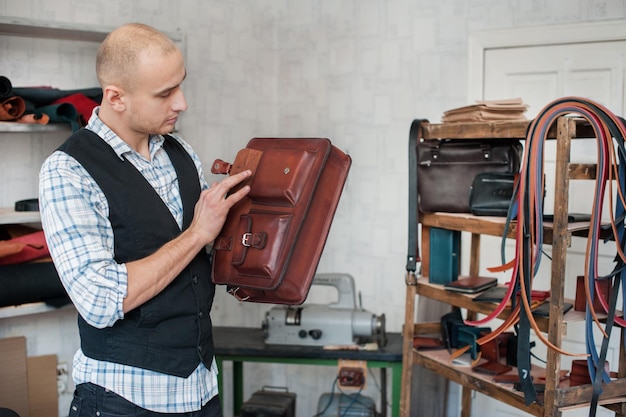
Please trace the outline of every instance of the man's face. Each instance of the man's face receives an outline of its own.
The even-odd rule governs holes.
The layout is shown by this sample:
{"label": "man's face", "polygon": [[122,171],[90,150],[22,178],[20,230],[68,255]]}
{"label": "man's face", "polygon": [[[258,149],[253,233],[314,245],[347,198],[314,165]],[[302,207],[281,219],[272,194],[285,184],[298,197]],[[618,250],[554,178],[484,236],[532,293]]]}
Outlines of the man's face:
{"label": "man's face", "polygon": [[179,113],[187,109],[187,104],[180,86],[186,75],[182,54],[177,51],[164,57],[145,54],[141,59],[134,84],[126,92],[126,116],[130,129],[142,134],[166,134],[172,132],[178,119]]}

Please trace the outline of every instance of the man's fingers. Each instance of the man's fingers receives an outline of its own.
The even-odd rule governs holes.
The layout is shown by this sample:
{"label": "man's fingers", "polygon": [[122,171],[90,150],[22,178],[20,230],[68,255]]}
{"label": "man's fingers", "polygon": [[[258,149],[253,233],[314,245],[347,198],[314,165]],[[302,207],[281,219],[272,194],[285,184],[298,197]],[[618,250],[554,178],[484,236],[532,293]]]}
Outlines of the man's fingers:
{"label": "man's fingers", "polygon": [[228,202],[230,207],[231,207],[242,199],[246,195],[247,195],[250,190],[250,186],[246,185],[235,192],[231,194],[226,197],[225,201]]}
{"label": "man's fingers", "polygon": [[246,170],[241,172],[234,175],[228,177],[221,181],[220,184],[224,185],[226,187],[230,190],[231,188],[245,180],[247,178],[251,176],[252,172],[250,170]]}
{"label": "man's fingers", "polygon": [[229,196],[229,192],[235,187],[247,178],[252,174],[250,170],[247,170],[228,177],[218,183],[213,184],[210,189],[215,193],[220,196],[221,199],[225,199]]}
{"label": "man's fingers", "polygon": [[251,177],[252,171],[247,170],[231,176],[230,176],[219,182],[213,183],[207,192],[207,196],[212,195],[214,200],[216,198],[222,201],[228,200],[228,207],[230,207],[239,201],[248,193],[251,188],[247,185],[231,193],[231,190],[247,178]]}

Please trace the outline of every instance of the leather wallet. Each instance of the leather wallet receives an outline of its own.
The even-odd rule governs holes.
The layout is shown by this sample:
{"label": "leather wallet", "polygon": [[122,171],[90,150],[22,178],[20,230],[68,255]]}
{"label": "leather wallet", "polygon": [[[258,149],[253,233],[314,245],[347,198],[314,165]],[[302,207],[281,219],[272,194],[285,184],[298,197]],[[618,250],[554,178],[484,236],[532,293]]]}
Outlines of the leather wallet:
{"label": "leather wallet", "polygon": [[[534,383],[533,385],[536,392],[539,393],[543,393],[545,390],[545,384],[541,383]],[[514,385],[513,389],[517,391],[524,391],[520,382],[516,382]]]}
{"label": "leather wallet", "polygon": [[512,366],[502,364],[498,362],[492,361],[488,361],[473,367],[472,370],[479,373],[493,375],[497,375],[506,373],[512,370]]}
{"label": "leather wallet", "polygon": [[[472,301],[481,302],[491,302],[498,303],[502,301],[506,294],[508,290],[507,286],[497,286],[488,289],[477,296]],[[537,301],[543,301],[550,297],[550,291],[546,290],[531,290],[531,299]]]}
{"label": "leather wallet", "polygon": [[419,350],[444,349],[444,343],[442,339],[433,337],[418,336],[414,336],[413,341],[413,348]]}
{"label": "leather wallet", "polygon": [[[587,299],[586,297],[584,276],[577,276],[577,280],[574,307],[575,311],[586,311]],[[610,297],[612,281],[611,279],[604,279],[597,282],[601,290],[603,298],[607,301]],[[605,312],[599,299],[597,291],[594,291],[594,295],[593,306],[596,312]]]}
{"label": "leather wallet", "polygon": [[[575,386],[588,384],[592,384],[591,378],[589,373],[588,364],[586,359],[577,359],[572,361],[571,366],[571,371],[569,375],[570,382],[570,386]],[[609,363],[605,361],[605,371],[609,373]]]}
{"label": "leather wallet", "polygon": [[443,285],[446,290],[464,293],[468,294],[472,294],[486,290],[497,285],[498,280],[494,277],[472,276],[463,276],[456,280]]}
{"label": "leather wallet", "polygon": [[506,373],[498,374],[493,377],[493,382],[513,384],[518,383],[519,383],[520,380],[518,372],[514,372],[516,373]]}
{"label": "leather wallet", "polygon": [[[532,310],[533,314],[533,315],[541,317],[549,317],[550,303],[546,301],[547,302],[544,302],[536,308]],[[563,314],[567,313],[568,311],[572,309],[573,305],[572,303],[565,302],[563,305]]]}
{"label": "leather wallet", "polygon": [[[590,214],[584,213],[568,213],[568,223],[581,222],[590,221]],[[544,214],[543,217],[543,221],[548,222],[553,222],[554,220],[554,215],[552,214]]]}

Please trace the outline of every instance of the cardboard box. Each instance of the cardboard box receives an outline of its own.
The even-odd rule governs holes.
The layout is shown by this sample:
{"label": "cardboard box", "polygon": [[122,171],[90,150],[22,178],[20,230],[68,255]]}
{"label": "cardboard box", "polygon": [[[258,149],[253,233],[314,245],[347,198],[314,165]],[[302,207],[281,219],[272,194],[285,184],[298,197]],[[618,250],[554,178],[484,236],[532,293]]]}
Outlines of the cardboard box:
{"label": "cardboard box", "polygon": [[56,355],[47,355],[43,356],[27,357],[28,386],[29,406],[30,417],[49,417],[58,415],[57,369],[57,359]]}
{"label": "cardboard box", "polygon": [[[26,337],[13,337],[11,338],[0,339],[0,406],[14,411],[22,417],[30,417],[29,411],[28,394],[27,360],[26,355]],[[58,414],[57,409],[54,414]]]}
{"label": "cardboard box", "polygon": [[26,337],[13,337],[11,338],[0,339],[0,407],[11,409],[21,417],[49,417],[58,416],[57,369],[57,355],[51,355],[27,357],[26,350]]}

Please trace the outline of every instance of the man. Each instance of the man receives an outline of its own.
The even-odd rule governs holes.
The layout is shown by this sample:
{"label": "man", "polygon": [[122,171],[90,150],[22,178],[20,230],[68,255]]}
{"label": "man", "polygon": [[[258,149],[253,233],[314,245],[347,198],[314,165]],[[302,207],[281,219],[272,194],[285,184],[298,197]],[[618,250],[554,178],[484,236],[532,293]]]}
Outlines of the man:
{"label": "man", "polygon": [[72,136],[44,162],[40,174],[40,203],[43,227],[57,271],[77,310],[81,345],[74,358],[73,373],[76,389],[69,416],[115,415],[120,416],[221,416],[209,313],[214,295],[206,246],[211,244],[221,230],[229,209],[250,191],[247,186],[229,195],[229,190],[250,175],[249,170],[208,187],[198,157],[186,142],[168,134],[174,130],[179,114],[188,107],[180,86],[186,75],[182,54],[175,44],[161,32],[143,24],[127,24],[110,33],[99,48],[96,61],[97,76],[103,91],[103,102],[94,111],[86,127]]}

